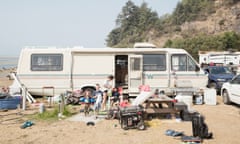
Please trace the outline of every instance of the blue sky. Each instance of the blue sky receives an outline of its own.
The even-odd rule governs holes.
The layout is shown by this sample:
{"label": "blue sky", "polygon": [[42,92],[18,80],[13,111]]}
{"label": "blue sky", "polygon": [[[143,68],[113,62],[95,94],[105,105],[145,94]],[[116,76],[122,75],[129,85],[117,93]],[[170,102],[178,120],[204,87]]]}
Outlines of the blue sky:
{"label": "blue sky", "polygon": [[[106,47],[105,40],[110,31],[115,27],[115,21],[122,8],[128,0],[1,0],[0,3],[0,56],[18,56],[22,48],[26,46],[48,46],[65,47],[82,46],[87,48],[90,47]],[[161,16],[167,13],[171,13],[179,0],[145,0],[148,5],[148,7],[157,12],[159,16]],[[138,7],[144,0],[132,0]]]}

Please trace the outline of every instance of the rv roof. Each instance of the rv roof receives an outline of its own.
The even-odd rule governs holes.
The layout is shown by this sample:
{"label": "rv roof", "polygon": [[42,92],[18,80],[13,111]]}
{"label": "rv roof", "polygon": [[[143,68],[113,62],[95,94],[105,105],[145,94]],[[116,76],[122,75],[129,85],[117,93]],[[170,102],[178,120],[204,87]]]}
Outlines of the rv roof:
{"label": "rv roof", "polygon": [[134,48],[155,48],[157,47],[153,44],[149,43],[135,43],[134,46]]}
{"label": "rv roof", "polygon": [[65,48],[41,47],[25,47],[24,51],[41,52],[47,52],[68,51],[74,53],[83,52],[85,53],[89,52],[93,52],[102,53],[100,52],[109,53],[119,52],[124,53],[129,53],[140,52],[138,53],[147,52],[158,52],[163,51],[161,52],[180,53],[185,53],[187,52],[183,49],[171,48],[87,48],[77,47],[69,48]]}

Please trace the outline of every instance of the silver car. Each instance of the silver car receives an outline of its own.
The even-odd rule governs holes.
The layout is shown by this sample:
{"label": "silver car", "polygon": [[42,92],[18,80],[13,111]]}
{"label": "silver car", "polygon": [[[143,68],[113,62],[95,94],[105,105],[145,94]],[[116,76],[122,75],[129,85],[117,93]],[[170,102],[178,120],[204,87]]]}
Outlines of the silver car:
{"label": "silver car", "polygon": [[232,102],[238,104],[240,104],[240,75],[235,76],[231,81],[230,81],[223,84],[221,90],[221,95],[224,103],[226,104],[230,104]]}

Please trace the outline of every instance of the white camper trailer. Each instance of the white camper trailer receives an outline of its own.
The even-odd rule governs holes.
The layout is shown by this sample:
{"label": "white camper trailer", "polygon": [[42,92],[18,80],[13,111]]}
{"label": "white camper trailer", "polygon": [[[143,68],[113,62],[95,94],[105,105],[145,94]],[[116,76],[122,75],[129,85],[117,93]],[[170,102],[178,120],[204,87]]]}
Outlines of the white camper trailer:
{"label": "white camper trailer", "polygon": [[199,51],[199,64],[207,64],[214,63],[228,65],[240,65],[240,52],[236,52],[222,51]]}
{"label": "white camper trailer", "polygon": [[234,73],[239,74],[240,72],[240,52],[222,51],[199,51],[199,64],[203,65],[202,66],[211,64],[218,65],[222,65],[230,67],[232,69]]}
{"label": "white camper trailer", "polygon": [[[137,96],[139,93],[139,85],[149,85],[153,91],[154,89],[165,90],[168,88],[173,88],[178,80],[186,80],[191,81],[193,87],[204,88],[207,83],[207,77],[193,58],[184,49],[162,48],[143,48],[141,45],[141,48],[44,48],[30,47],[22,49],[20,56],[16,75],[21,83],[26,86],[29,92],[33,95],[44,95],[54,93],[55,95],[66,92],[66,90],[73,90],[81,88],[94,88],[96,83],[103,84],[103,82],[110,74],[115,76],[114,82],[114,86],[122,86],[124,89],[124,93],[130,96]],[[53,88],[52,91],[47,88]]]}

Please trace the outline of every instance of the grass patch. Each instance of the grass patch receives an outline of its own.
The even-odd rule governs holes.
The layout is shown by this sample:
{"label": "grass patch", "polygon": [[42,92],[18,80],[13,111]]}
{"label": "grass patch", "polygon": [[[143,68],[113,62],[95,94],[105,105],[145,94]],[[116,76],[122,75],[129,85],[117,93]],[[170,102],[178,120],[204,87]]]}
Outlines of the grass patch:
{"label": "grass patch", "polygon": [[[54,106],[56,107],[53,107],[53,109],[48,109],[43,112],[44,113],[39,113],[35,114],[32,118],[37,120],[41,120],[52,121],[58,120],[58,116],[59,110],[58,106]],[[76,113],[75,112],[71,111],[71,107],[67,106],[65,106],[63,112],[63,114],[65,117],[66,118],[71,116]]]}

